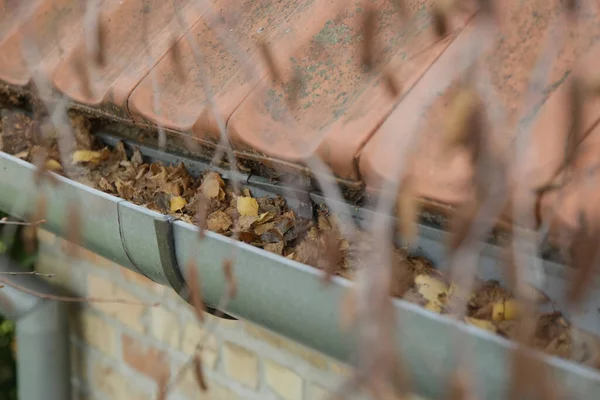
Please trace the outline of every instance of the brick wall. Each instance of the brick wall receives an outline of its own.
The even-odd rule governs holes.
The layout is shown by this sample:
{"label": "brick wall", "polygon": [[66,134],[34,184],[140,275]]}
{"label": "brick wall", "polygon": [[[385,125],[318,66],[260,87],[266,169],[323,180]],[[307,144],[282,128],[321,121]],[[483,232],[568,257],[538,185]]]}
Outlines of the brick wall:
{"label": "brick wall", "polygon": [[[199,339],[208,333],[202,355],[210,391],[201,396],[190,368],[170,393],[168,399],[259,399],[314,400],[325,399],[350,372],[347,367],[293,342],[247,322],[218,319],[207,314],[205,325],[197,323],[192,308],[170,290],[79,247],[76,256],[66,256],[66,242],[45,230],[39,233],[40,251],[37,271],[56,275],[45,278],[72,295],[127,300],[138,304],[123,304],[92,302],[73,305],[70,314],[74,399],[156,399],[157,377],[176,374],[191,355]],[[203,327],[208,323],[218,326],[210,334]],[[161,306],[150,306],[158,300]]]}

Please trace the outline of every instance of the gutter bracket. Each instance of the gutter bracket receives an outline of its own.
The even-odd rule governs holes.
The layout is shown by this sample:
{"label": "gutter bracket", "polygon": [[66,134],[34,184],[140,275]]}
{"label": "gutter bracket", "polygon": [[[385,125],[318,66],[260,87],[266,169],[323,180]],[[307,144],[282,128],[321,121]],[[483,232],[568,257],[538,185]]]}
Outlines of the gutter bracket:
{"label": "gutter bracket", "polygon": [[165,219],[154,219],[154,225],[158,250],[163,273],[170,287],[174,289],[176,293],[180,294],[185,285],[181,271],[177,263],[175,252],[175,246],[172,223],[176,219],[167,215]]}

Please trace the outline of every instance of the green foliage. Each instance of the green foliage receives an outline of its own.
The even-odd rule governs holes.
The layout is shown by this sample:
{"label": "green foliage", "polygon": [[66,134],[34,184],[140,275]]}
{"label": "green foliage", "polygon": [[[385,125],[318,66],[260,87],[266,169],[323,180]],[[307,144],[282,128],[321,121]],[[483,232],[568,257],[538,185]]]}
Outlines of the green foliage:
{"label": "green foliage", "polygon": [[16,364],[15,355],[13,351],[14,338],[15,334],[15,327],[14,322],[4,319],[4,317],[0,316],[0,400],[17,400],[16,375]]}
{"label": "green foliage", "polygon": [[[7,320],[0,314],[0,400],[17,400],[17,388],[16,363],[14,347],[15,343],[15,325],[13,321]],[[37,253],[31,254],[26,251],[21,240],[21,228],[17,229],[16,235],[15,239],[10,247],[2,240],[2,225],[0,225],[0,254],[7,254],[12,259],[18,262],[24,270],[31,269],[34,265],[37,258]],[[6,215],[0,212],[0,219]]]}

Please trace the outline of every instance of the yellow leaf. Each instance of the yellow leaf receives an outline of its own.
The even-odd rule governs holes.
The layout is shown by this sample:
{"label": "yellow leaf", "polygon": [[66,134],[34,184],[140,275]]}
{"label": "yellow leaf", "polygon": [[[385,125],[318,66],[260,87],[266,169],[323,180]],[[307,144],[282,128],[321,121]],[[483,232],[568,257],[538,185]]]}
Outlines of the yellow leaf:
{"label": "yellow leaf", "polygon": [[502,300],[494,304],[492,314],[492,318],[494,321],[511,320],[515,319],[518,314],[518,304],[516,300],[512,299],[508,299],[506,300]]}
{"label": "yellow leaf", "polygon": [[431,302],[440,302],[440,297],[447,295],[448,291],[448,287],[446,283],[434,277],[429,275],[422,274],[415,277],[415,283],[417,287],[418,292],[427,300]]}
{"label": "yellow leaf", "polygon": [[45,164],[46,169],[52,171],[61,171],[63,168],[61,164],[57,161],[53,159],[48,159]]}
{"label": "yellow leaf", "polygon": [[72,159],[72,163],[74,164],[86,162],[90,162],[97,163],[101,160],[103,155],[101,152],[88,150],[78,150],[73,153]]}
{"label": "yellow leaf", "polygon": [[492,332],[496,332],[496,328],[494,324],[490,321],[482,319],[467,317],[465,317],[465,321],[469,324],[488,331]]}
{"label": "yellow leaf", "polygon": [[258,203],[255,198],[249,197],[237,197],[237,210],[241,216],[258,216],[258,211],[259,207]]}
{"label": "yellow leaf", "polygon": [[269,212],[265,212],[265,213],[260,214],[257,220],[256,221],[257,224],[260,224],[268,222],[274,218],[274,214]]}
{"label": "yellow leaf", "polygon": [[176,212],[181,210],[187,203],[185,199],[183,197],[179,196],[175,196],[170,199],[170,211],[172,212]]}
{"label": "yellow leaf", "polygon": [[442,307],[439,301],[429,301],[425,306],[424,308],[430,311],[437,313],[441,313],[442,309]]}

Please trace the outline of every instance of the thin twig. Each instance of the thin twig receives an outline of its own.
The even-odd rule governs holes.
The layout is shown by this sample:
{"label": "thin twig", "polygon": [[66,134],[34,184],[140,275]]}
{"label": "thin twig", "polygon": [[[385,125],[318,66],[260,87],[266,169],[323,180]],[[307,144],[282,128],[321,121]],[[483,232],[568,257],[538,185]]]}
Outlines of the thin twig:
{"label": "thin twig", "polygon": [[0,271],[0,275],[16,276],[23,275],[29,275],[47,277],[51,278],[52,277],[56,276],[56,274],[48,273],[42,273],[35,271],[20,271],[12,272]]}
{"label": "thin twig", "polygon": [[156,307],[160,305],[160,302],[150,303],[139,302],[123,299],[110,299],[91,297],[73,297],[54,295],[38,292],[16,283],[8,279],[0,277],[0,282],[12,287],[25,293],[33,295],[43,299],[53,300],[62,302],[83,303],[87,302],[92,303],[115,303],[129,305]]}
{"label": "thin twig", "polygon": [[47,222],[46,220],[40,220],[33,222],[13,221],[5,220],[4,218],[0,220],[0,225],[15,225],[24,226],[39,225],[43,224]]}

